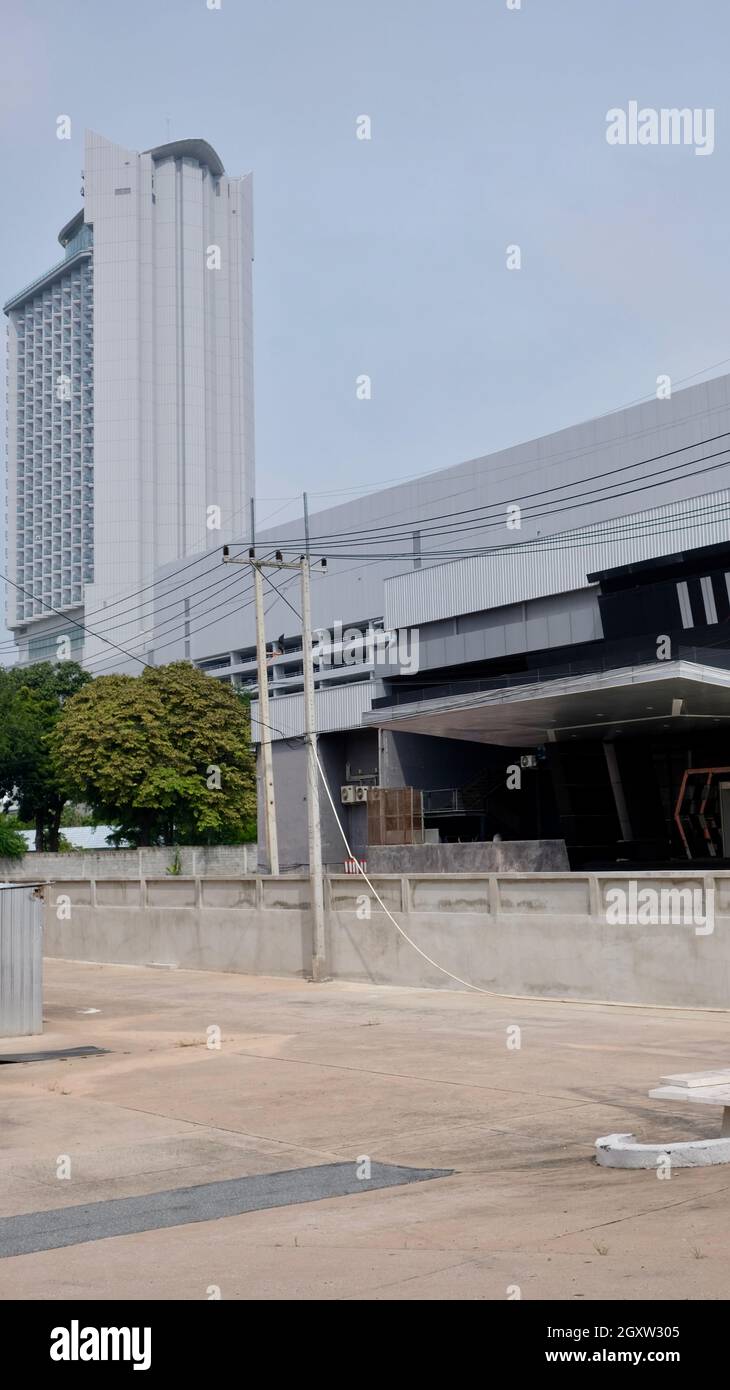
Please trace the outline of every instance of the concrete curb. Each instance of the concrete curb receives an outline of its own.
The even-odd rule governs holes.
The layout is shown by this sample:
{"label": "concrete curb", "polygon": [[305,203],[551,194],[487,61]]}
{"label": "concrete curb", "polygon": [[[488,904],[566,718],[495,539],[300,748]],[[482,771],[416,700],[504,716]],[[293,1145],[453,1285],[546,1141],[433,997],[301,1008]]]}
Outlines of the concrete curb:
{"label": "concrete curb", "polygon": [[644,1169],[655,1168],[660,1160],[668,1159],[673,1167],[692,1167],[716,1165],[730,1162],[730,1136],[663,1144],[645,1144],[637,1142],[633,1134],[615,1133],[595,1140],[596,1160],[600,1166],[627,1169]]}

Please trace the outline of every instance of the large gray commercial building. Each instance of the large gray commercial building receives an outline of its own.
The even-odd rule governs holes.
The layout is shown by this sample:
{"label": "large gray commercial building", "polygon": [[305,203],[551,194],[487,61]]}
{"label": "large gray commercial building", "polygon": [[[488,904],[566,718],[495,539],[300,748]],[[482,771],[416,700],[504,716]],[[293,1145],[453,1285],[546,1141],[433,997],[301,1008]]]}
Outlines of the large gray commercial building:
{"label": "large gray commercial building", "polygon": [[[571,864],[716,860],[730,852],[730,379],[727,375],[509,449],[375,492],[310,517],[311,559],[327,556],[327,573],[312,582],[319,751],[336,805],[342,786],[414,788],[422,794],[426,828],[443,840],[565,839]],[[225,567],[219,550],[161,568],[155,594],[154,661],[189,659],[220,678],[256,691],[255,639],[251,574],[239,566]],[[269,681],[281,866],[301,865],[307,859],[301,630],[297,578],[282,571],[266,586]],[[305,544],[302,520],[256,535],[256,554],[296,558]],[[354,850],[368,853],[367,803],[337,807]],[[346,855],[331,808],[322,796],[324,860],[340,864]],[[251,532],[241,528],[238,553],[247,554]]]}

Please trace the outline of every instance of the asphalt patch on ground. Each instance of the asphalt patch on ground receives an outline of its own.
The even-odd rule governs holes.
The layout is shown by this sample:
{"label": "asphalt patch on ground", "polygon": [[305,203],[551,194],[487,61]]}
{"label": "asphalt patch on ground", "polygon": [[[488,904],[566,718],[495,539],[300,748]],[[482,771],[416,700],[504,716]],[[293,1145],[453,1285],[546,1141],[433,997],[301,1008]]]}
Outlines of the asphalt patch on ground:
{"label": "asphalt patch on ground", "polygon": [[93,1055],[102,1055],[107,1053],[111,1050],[90,1045],[63,1049],[64,1048],[23,1053],[5,1054],[0,1054],[0,1065],[19,1063],[26,1063]]}
{"label": "asphalt patch on ground", "polygon": [[261,1174],[183,1188],[8,1217],[0,1220],[0,1258],[37,1252],[124,1235],[213,1220],[257,1210],[301,1204],[451,1176],[454,1169],[424,1169],[372,1162],[369,1178],[357,1178],[359,1163],[352,1161],[306,1167],[269,1174]]}

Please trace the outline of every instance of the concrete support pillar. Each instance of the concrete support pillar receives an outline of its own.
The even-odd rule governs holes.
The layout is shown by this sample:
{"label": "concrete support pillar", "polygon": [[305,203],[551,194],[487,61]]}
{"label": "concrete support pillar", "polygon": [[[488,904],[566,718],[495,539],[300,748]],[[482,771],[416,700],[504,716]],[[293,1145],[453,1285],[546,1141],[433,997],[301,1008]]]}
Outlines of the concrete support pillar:
{"label": "concrete support pillar", "polygon": [[633,839],[631,823],[620,774],[615,746],[612,742],[604,741],[603,747],[614,799],[622,840],[629,841]]}

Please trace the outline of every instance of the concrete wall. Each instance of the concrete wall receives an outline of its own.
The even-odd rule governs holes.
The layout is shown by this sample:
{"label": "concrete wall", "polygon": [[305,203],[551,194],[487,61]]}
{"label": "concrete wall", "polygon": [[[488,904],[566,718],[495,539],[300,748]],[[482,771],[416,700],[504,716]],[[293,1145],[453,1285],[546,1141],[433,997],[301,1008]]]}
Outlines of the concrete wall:
{"label": "concrete wall", "polygon": [[520,841],[447,843],[414,845],[370,846],[367,850],[367,867],[370,874],[436,873],[448,875],[473,872],[482,873],[503,873],[509,871],[539,872],[569,870],[567,851],[563,840],[524,840]]}
{"label": "concrete wall", "polygon": [[[378,895],[419,948],[453,975],[489,991],[506,994],[719,1009],[730,1008],[730,873],[703,875],[537,874],[476,874],[452,876],[420,875],[372,877]],[[46,890],[46,955],[70,959],[294,976],[309,974],[311,939],[308,880],[294,875],[281,878],[68,880]],[[326,924],[329,974],[338,978],[419,987],[462,988],[422,958],[400,934],[362,879],[337,874],[326,879]],[[632,882],[642,889],[698,888],[706,912],[708,888],[714,890],[714,923],[711,931],[692,925],[614,925],[609,918],[610,892],[618,886],[627,891]]]}
{"label": "concrete wall", "polygon": [[[0,879],[16,881],[37,880],[133,879],[165,875],[175,856],[175,849],[171,847],[147,847],[142,849],[85,851],[62,853],[29,853],[19,861],[0,858]],[[205,877],[222,877],[255,873],[257,868],[257,847],[256,843],[231,846],[179,847],[182,874]]]}

